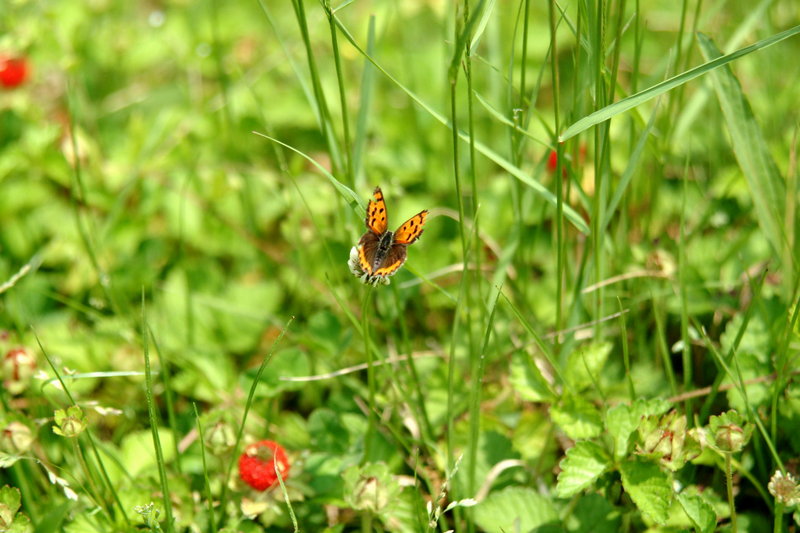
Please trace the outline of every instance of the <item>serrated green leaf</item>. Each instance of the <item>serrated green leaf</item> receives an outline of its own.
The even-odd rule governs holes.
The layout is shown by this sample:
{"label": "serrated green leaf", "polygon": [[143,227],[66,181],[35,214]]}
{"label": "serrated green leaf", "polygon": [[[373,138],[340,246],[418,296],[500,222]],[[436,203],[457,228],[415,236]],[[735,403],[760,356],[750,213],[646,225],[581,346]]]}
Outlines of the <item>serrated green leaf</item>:
{"label": "serrated green leaf", "polygon": [[17,512],[21,505],[21,495],[19,489],[7,485],[0,488],[0,523],[5,525],[2,531],[10,533],[29,533],[32,529],[29,518],[25,515]]}
{"label": "serrated green leaf", "polygon": [[588,401],[579,396],[565,396],[560,404],[552,407],[550,412],[553,420],[562,430],[568,436],[574,440],[592,438],[598,436],[602,430],[602,418],[596,407]]}
{"label": "serrated green leaf", "polygon": [[31,522],[29,518],[24,514],[18,513],[15,517],[13,522],[10,527],[5,531],[8,533],[29,533],[33,531],[33,527]]}
{"label": "serrated green leaf", "polygon": [[620,471],[624,490],[629,494],[637,508],[658,524],[664,524],[668,517],[669,510],[673,497],[669,476],[654,463],[638,459],[620,463]]}
{"label": "serrated green leaf", "polygon": [[640,398],[635,401],[633,405],[635,411],[638,415],[638,417],[665,414],[672,406],[672,404],[663,398],[652,398],[644,400]]}
{"label": "serrated green leaf", "polygon": [[473,517],[480,529],[487,532],[505,533],[514,531],[527,532],[544,525],[558,521],[558,515],[552,503],[547,499],[532,489],[520,487],[510,487],[503,490],[491,493],[487,498],[473,508]]}
{"label": "serrated green leaf", "polygon": [[716,515],[712,506],[703,500],[702,496],[680,493],[677,498],[681,506],[691,521],[694,526],[696,531],[700,533],[709,533],[713,532],[716,526]]}
{"label": "serrated green leaf", "polygon": [[566,367],[565,375],[575,389],[582,389],[591,386],[593,382],[602,370],[611,352],[612,346],[610,342],[596,342],[584,346],[570,354]]}
{"label": "serrated green leaf", "polygon": [[620,459],[626,456],[628,448],[630,437],[637,428],[639,423],[639,416],[629,405],[620,404],[607,410],[605,422],[606,428],[612,438],[614,446],[614,458]]}
{"label": "serrated green leaf", "polygon": [[21,504],[21,499],[20,492],[18,488],[6,485],[0,488],[0,504],[5,505],[8,510],[13,514],[17,512]]}
{"label": "serrated green leaf", "polygon": [[556,491],[557,497],[566,498],[570,497],[591,485],[601,475],[611,466],[611,459],[605,450],[597,444],[590,441],[580,441],[566,452],[566,457],[560,463],[561,471],[558,476]]}

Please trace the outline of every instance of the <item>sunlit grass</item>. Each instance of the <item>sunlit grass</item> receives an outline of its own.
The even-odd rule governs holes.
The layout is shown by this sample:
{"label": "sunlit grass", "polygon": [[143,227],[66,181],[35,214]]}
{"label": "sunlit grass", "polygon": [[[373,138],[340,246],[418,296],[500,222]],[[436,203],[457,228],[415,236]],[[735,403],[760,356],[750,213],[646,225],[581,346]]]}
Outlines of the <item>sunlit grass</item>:
{"label": "sunlit grass", "polygon": [[[0,54],[24,55],[33,64],[31,80],[0,94],[0,349],[3,355],[0,427],[0,497],[20,525],[28,519],[38,531],[128,531],[140,524],[152,531],[524,531],[553,527],[568,531],[783,530],[797,517],[791,499],[774,493],[776,471],[785,481],[800,450],[793,432],[800,408],[793,386],[798,362],[796,116],[797,88],[790,82],[798,51],[798,7],[788,0],[750,6],[697,4],[481,2],[209,2],[189,4],[16,3],[3,9]],[[366,201],[376,185],[386,192],[391,225],[427,208],[424,236],[408,248],[408,263],[386,284],[366,285],[348,270],[348,254],[363,233]],[[262,493],[240,481],[234,467],[247,442],[278,441],[289,451],[290,475]]]}

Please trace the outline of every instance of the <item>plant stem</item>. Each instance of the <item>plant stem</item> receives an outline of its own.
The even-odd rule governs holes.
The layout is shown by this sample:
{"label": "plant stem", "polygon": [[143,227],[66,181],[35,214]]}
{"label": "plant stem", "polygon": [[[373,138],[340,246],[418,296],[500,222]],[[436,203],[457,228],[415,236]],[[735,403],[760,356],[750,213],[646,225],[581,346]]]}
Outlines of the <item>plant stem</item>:
{"label": "plant stem", "polygon": [[784,506],[781,502],[776,499],[775,506],[773,513],[774,521],[773,533],[783,533],[783,522]]}
{"label": "plant stem", "polygon": [[362,309],[362,329],[367,359],[367,370],[369,402],[368,403],[368,428],[365,436],[364,449],[364,454],[361,461],[362,465],[366,464],[371,454],[373,436],[376,430],[376,426],[375,383],[375,374],[373,353],[370,347],[370,343],[368,313],[369,303],[371,299],[372,291],[372,286],[368,285],[364,298]]}
{"label": "plant stem", "polygon": [[732,453],[725,453],[725,474],[726,478],[727,494],[730,512],[731,522],[731,532],[736,533],[737,531],[737,524],[736,513],[734,504],[733,491],[732,468],[731,460],[732,458]]}

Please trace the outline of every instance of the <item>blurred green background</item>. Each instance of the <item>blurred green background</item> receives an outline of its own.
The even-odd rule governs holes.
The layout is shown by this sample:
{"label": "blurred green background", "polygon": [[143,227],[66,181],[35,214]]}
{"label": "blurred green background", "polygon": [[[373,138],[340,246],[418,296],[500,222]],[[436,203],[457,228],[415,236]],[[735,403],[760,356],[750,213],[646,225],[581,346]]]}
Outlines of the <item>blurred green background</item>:
{"label": "blurred green background", "polygon": [[[367,361],[362,324],[384,357],[419,355],[416,369],[394,363],[375,370],[383,431],[369,460],[387,462],[395,473],[425,477],[426,493],[435,496],[452,458],[446,451],[451,437],[458,448],[469,447],[468,395],[474,391],[472,356],[485,355],[478,478],[503,458],[526,460],[529,469],[500,476],[493,487],[553,484],[565,445],[550,417],[547,398],[522,361],[541,356],[527,332],[527,324],[554,347],[557,360],[565,366],[590,340],[607,342],[606,362],[593,378],[603,392],[595,401],[612,405],[625,397],[630,374],[640,397],[673,396],[718,382],[724,377],[700,334],[702,327],[723,352],[735,345],[743,352],[744,379],[795,369],[795,340],[786,329],[798,283],[795,202],[800,40],[794,37],[731,63],[766,150],[753,146],[752,158],[772,157],[775,173],[763,183],[779,183],[786,203],[774,206],[780,235],[771,234],[759,205],[771,205],[742,169],[744,155],[731,140],[737,130],[722,112],[709,74],[615,117],[609,127],[592,128],[562,145],[563,180],[549,163],[557,134],[586,114],[705,62],[695,32],[704,32],[725,53],[798,25],[800,5],[793,0],[763,2],[610,2],[601,26],[592,6],[568,1],[558,22],[557,52],[552,57],[548,4],[502,1],[476,5],[487,14],[475,21],[469,96],[463,70],[453,94],[448,78],[462,7],[444,1],[354,2],[334,6],[338,20],[379,66],[368,62],[339,29],[336,45],[323,4],[306,1],[299,17],[296,2],[9,1],[0,6],[0,53],[27,58],[30,77],[21,86],[0,92],[0,328],[4,353],[15,345],[37,352],[37,364],[54,378],[38,346],[36,336],[57,367],[80,374],[67,383],[81,401],[93,400],[123,412],[90,419],[111,454],[130,472],[138,459],[139,432],[148,428],[142,372],[142,301],[160,376],[158,406],[166,412],[175,409],[171,438],[176,442],[195,431],[194,401],[210,426],[219,418],[235,425],[258,366],[288,321],[294,316],[256,391],[256,401],[246,435],[274,438],[293,450],[298,478],[290,492],[304,527],[322,529],[324,504],[344,508],[347,489],[338,478],[348,465],[358,463],[365,445],[368,375],[356,372],[319,382],[286,381],[279,378],[315,376]],[[346,258],[364,230],[364,204],[377,184],[386,196],[391,228],[423,209],[432,210],[421,240],[410,248],[407,266],[386,286],[370,291],[348,272]],[[4,419],[52,417],[52,411],[68,404],[51,381],[36,380],[26,396],[3,395]],[[471,159],[469,143],[459,142],[458,162],[465,220],[461,228],[450,122],[454,94],[459,129],[472,130],[481,146]],[[178,492],[202,488],[202,466],[194,434],[183,451],[183,486]],[[80,477],[47,425],[36,426],[40,455]],[[752,405],[771,409],[774,422],[796,421],[794,402],[778,418],[776,392],[764,383],[751,392]],[[731,407],[747,409],[735,389],[709,400],[702,414]],[[741,504],[762,518],[768,511],[748,487]],[[777,436],[781,452],[796,458],[800,444],[794,435]],[[572,217],[559,221],[553,198],[559,185]],[[764,481],[774,470],[763,455],[755,459],[755,476]],[[525,321],[500,299],[495,316],[492,296],[499,287]],[[555,132],[554,61],[558,74],[559,132]],[[19,484],[20,473],[0,474],[0,483]],[[424,467],[410,466],[419,439]],[[312,72],[318,76],[327,110],[321,108]],[[286,514],[260,521],[290,527]],[[468,495],[468,481],[454,481],[461,498]],[[628,317],[595,323],[624,308]],[[634,363],[629,374],[623,368],[623,348]],[[788,362],[782,369],[773,364],[779,349]],[[173,408],[164,404],[165,387],[175,395]],[[40,479],[34,482],[53,496],[58,491]],[[28,503],[27,513],[42,516],[45,510]],[[123,493],[137,484],[117,482]]]}

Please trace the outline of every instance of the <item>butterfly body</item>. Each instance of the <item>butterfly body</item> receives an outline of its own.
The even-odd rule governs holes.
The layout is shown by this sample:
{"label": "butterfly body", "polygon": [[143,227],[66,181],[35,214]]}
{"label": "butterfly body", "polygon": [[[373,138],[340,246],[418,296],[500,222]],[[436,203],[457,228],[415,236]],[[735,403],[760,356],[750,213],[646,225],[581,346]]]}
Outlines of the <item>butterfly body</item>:
{"label": "butterfly body", "polygon": [[419,238],[423,231],[423,227],[428,210],[422,211],[405,222],[394,232],[387,230],[387,213],[382,191],[377,186],[368,205],[365,223],[368,230],[361,238],[358,245],[358,265],[368,283],[393,275],[403,265],[407,257],[407,247]]}

